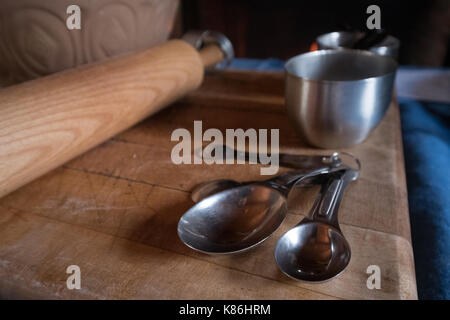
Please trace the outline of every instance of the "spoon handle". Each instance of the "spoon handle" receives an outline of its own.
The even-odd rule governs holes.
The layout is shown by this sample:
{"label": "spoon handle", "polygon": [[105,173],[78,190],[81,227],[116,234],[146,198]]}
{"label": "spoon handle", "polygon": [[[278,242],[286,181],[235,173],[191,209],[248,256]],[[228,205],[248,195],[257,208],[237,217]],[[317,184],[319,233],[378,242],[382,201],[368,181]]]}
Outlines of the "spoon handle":
{"label": "spoon handle", "polygon": [[336,172],[329,175],[327,180],[322,185],[319,195],[314,204],[308,216],[309,220],[318,221],[331,225],[340,231],[338,220],[338,211],[345,190],[352,178],[353,170],[349,169],[345,169]]}
{"label": "spoon handle", "polygon": [[310,178],[314,179],[314,177],[330,172],[337,169],[329,165],[322,163],[322,165],[317,164],[316,168],[312,167],[307,170],[297,170],[285,173],[268,180],[264,181],[263,183],[277,190],[282,193],[286,197],[288,197],[290,190],[301,181],[305,181]]}
{"label": "spoon handle", "polygon": [[388,35],[386,30],[384,29],[379,29],[381,30],[374,29],[376,30],[369,31],[360,39],[352,46],[353,49],[368,50],[372,47],[377,45],[383,41],[387,36]]}
{"label": "spoon handle", "polygon": [[277,156],[279,164],[284,167],[293,168],[306,171],[305,173],[316,169],[320,165],[324,166],[324,163],[331,164],[335,166],[340,165],[341,160],[336,152],[331,155],[305,155],[285,154],[281,153],[276,155],[268,153],[262,154],[253,153],[245,151],[240,151],[229,147],[223,144],[223,155],[225,159],[238,159],[239,161],[248,162],[252,164],[268,164],[271,156]]}

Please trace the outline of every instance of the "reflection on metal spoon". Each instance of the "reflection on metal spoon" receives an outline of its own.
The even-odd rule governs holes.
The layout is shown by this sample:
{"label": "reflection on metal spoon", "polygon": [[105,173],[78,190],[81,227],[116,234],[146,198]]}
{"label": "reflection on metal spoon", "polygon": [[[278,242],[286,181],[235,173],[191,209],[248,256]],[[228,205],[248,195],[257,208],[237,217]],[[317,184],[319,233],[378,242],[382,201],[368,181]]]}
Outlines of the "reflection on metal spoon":
{"label": "reflection on metal spoon", "polygon": [[[311,176],[297,171],[284,174],[266,181],[246,184],[219,192],[203,199],[186,212],[181,218],[178,224],[178,234],[181,240],[192,249],[211,254],[228,253],[234,253],[246,250],[257,245],[269,237],[279,226],[287,215],[286,199],[293,185],[300,180]],[[314,174],[330,172],[333,168],[326,167]]]}
{"label": "reflection on metal spoon", "polygon": [[350,261],[351,253],[350,247],[339,227],[337,216],[339,207],[345,188],[352,180],[356,180],[358,176],[358,170],[346,169],[328,175],[327,180],[322,186],[320,194],[307,218],[303,219],[298,225],[284,234],[277,243],[275,251],[275,259],[280,269],[287,275],[292,278],[305,281],[320,282],[328,280],[340,274],[346,267]]}

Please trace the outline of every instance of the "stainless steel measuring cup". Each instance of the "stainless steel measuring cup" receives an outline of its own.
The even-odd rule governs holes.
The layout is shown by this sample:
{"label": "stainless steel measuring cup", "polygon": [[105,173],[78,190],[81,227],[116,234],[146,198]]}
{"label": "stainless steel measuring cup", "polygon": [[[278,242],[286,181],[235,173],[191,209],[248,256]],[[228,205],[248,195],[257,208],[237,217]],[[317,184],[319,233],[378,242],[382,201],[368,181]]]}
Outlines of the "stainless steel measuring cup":
{"label": "stainless steel measuring cup", "polygon": [[292,58],[285,64],[286,76],[285,96],[287,112],[292,120],[297,131],[312,145],[323,148],[337,148],[348,147],[362,142],[382,119],[391,101],[397,65],[396,61],[390,57],[380,55],[364,50],[341,49],[337,50],[322,50],[306,53]]}

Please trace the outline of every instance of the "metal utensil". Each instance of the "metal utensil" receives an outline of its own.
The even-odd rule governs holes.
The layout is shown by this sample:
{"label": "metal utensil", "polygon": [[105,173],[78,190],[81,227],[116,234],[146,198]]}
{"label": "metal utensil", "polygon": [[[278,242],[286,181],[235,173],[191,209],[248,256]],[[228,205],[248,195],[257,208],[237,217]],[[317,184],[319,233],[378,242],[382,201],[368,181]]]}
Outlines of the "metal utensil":
{"label": "metal utensil", "polygon": [[[218,193],[222,191],[241,186],[258,183],[258,181],[253,181],[239,182],[234,180],[224,179],[220,179],[216,180],[210,181],[197,185],[191,192],[191,197],[192,201],[196,203],[214,194]],[[306,175],[304,179],[299,179],[302,181],[294,186],[299,187],[307,187],[312,185],[312,179],[306,179]]]}
{"label": "metal utensil", "polygon": [[[304,170],[306,174],[308,172],[312,173],[316,170],[320,170],[321,163],[326,165],[331,162],[335,168],[336,168],[343,164],[351,167],[351,163],[349,163],[348,159],[359,164],[359,160],[349,153],[343,152],[336,152],[329,156],[294,155],[288,154],[280,154],[280,165]],[[236,187],[257,182],[255,181],[240,182],[230,179],[219,179],[202,183],[194,187],[191,192],[191,199],[196,203],[207,197],[219,192]],[[295,187],[308,187],[311,183],[311,179],[301,179],[299,183],[295,183]],[[245,151],[245,160],[249,159],[250,154]]]}
{"label": "metal utensil", "polygon": [[[285,167],[289,168],[302,169],[308,170],[309,168],[313,168],[317,165],[317,161],[321,162],[323,157],[329,157],[328,159],[334,158],[335,162],[337,159],[339,153],[335,152],[331,155],[303,155],[293,154],[279,153],[277,156],[279,165]],[[262,162],[260,157],[257,153],[253,153],[245,151],[238,150],[233,148],[226,145],[217,146],[222,149],[223,160],[229,159],[236,160],[244,162],[248,162],[252,164],[267,164]],[[206,157],[202,154],[202,150],[201,148],[194,151],[198,157]],[[271,157],[271,153],[267,153],[267,157]]]}
{"label": "metal utensil", "polygon": [[382,119],[392,99],[394,81],[397,64],[392,58],[378,55],[368,51],[347,49],[322,50],[306,53],[290,59],[285,65],[286,73],[286,83],[285,94],[287,111],[297,130],[309,143],[315,146],[325,148],[337,148],[348,147],[363,141]]}
{"label": "metal utensil", "polygon": [[[319,170],[329,168],[330,166],[335,167],[339,166],[342,162],[337,153],[336,152],[331,155],[327,156],[297,155],[285,154],[279,154],[279,164],[283,166],[294,168],[304,171],[305,174]],[[211,195],[227,189],[250,184],[257,183],[256,181],[238,182],[234,180],[224,179],[217,180],[211,181],[197,185],[191,192],[191,198],[194,202],[198,202],[203,199]],[[246,161],[253,159],[259,160],[259,157],[255,154],[235,150],[226,146],[223,146],[224,150],[223,154],[241,157]]]}
{"label": "metal utensil", "polygon": [[299,280],[317,282],[326,281],[340,274],[346,267],[350,261],[351,253],[350,247],[340,229],[337,216],[340,203],[345,189],[350,182],[358,178],[358,170],[344,169],[326,176],[326,181],[322,186],[320,194],[308,216],[301,221],[298,225],[287,232],[279,239],[275,249],[275,260],[281,271],[290,277]]}
{"label": "metal utensil", "polygon": [[366,50],[377,45],[383,41],[385,40],[388,35],[385,29],[375,29],[369,31],[365,33],[363,37],[357,40],[351,47],[351,48],[355,49]]}
{"label": "metal utensil", "polygon": [[[399,54],[400,42],[398,39],[390,35],[386,35],[385,37],[381,37],[382,33],[380,31],[372,42],[372,35],[375,36],[374,32],[370,34],[358,31],[337,31],[324,34],[316,38],[319,50],[328,49],[351,48],[355,48],[355,46],[363,46],[362,49],[366,49],[380,55],[387,56],[397,59]],[[364,40],[364,43],[359,42]],[[370,39],[370,41],[365,41]]]}
{"label": "metal utensil", "polygon": [[211,254],[236,253],[252,248],[266,239],[277,229],[284,219],[287,213],[286,199],[293,185],[302,179],[328,172],[333,169],[333,164],[324,166],[322,158],[322,168],[308,174],[303,171],[290,172],[265,181],[246,184],[216,193],[203,199],[187,211],[181,218],[178,224],[178,236],[186,245],[195,250]]}

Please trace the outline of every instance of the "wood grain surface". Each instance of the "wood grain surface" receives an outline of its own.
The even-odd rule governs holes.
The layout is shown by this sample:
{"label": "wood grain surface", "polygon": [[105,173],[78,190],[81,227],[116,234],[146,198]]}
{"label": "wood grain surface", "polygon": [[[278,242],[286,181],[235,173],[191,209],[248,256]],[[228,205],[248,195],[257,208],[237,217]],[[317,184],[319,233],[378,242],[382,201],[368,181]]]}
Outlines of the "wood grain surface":
{"label": "wood grain surface", "polygon": [[178,99],[199,86],[203,79],[204,68],[202,58],[192,46],[181,40],[171,40],[165,44],[137,53],[114,58],[106,61],[84,66],[6,88],[0,91],[0,197],[10,192],[68,161],[126,129]]}
{"label": "wood grain surface", "polygon": [[[329,153],[306,146],[296,135],[284,111],[283,100],[283,75],[276,73],[238,72],[209,73],[202,88],[174,105],[37,180],[0,199],[0,298],[101,299],[257,299],[417,299],[417,294],[410,231],[399,113],[396,103],[392,103],[385,118],[365,142],[348,150],[360,158],[363,166],[360,178],[347,189],[340,211],[341,227],[352,248],[352,257],[349,267],[337,278],[321,284],[310,284],[289,279],[278,270],[273,257],[274,246],[281,235],[296,224],[308,211],[316,195],[316,189],[298,190],[289,201],[289,214],[277,232],[260,246],[245,253],[231,256],[209,256],[195,252],[183,245],[177,236],[176,228],[179,218],[192,204],[189,191],[198,183],[219,178],[242,180],[266,179],[260,175],[260,165],[174,165],[170,158],[171,149],[177,143],[169,141],[172,131],[177,128],[186,128],[193,132],[193,120],[203,120],[203,129],[217,128],[224,132],[226,128],[280,128],[280,151],[302,154]],[[68,290],[66,286],[66,267],[73,264],[81,268],[81,290]],[[378,265],[381,270],[381,289],[369,290],[365,284],[369,275],[365,272],[370,265]]]}

